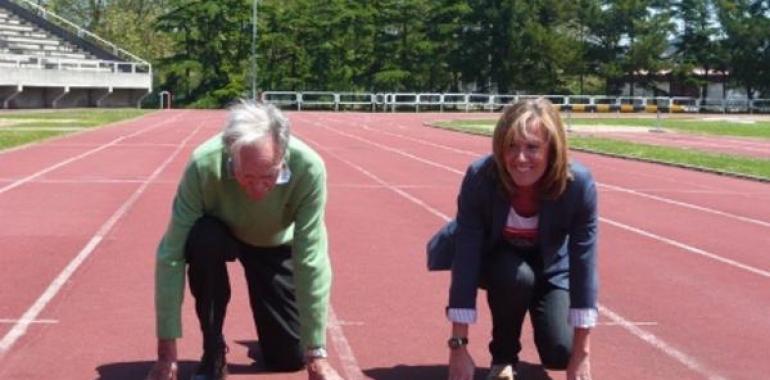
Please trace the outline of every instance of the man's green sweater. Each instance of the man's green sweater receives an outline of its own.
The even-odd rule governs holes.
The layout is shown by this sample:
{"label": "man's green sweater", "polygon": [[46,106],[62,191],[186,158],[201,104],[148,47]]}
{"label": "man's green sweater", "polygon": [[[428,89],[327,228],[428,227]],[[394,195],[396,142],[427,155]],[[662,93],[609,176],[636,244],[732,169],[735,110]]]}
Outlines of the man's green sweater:
{"label": "man's green sweater", "polygon": [[264,199],[252,201],[241,188],[231,172],[228,153],[219,134],[205,142],[194,151],[179,185],[173,204],[171,221],[157,250],[155,299],[157,318],[157,334],[160,339],[181,338],[181,307],[185,284],[184,248],[188,233],[196,220],[205,214],[218,218],[229,226],[232,234],[242,242],[255,246],[266,247],[291,244],[293,253],[294,277],[301,329],[300,334],[303,347],[325,346],[325,328],[331,281],[331,271],[327,251],[327,237],[324,219],[326,196],[326,174],[323,162],[319,155],[304,143],[291,137],[285,158],[292,175],[287,183],[277,185]]}

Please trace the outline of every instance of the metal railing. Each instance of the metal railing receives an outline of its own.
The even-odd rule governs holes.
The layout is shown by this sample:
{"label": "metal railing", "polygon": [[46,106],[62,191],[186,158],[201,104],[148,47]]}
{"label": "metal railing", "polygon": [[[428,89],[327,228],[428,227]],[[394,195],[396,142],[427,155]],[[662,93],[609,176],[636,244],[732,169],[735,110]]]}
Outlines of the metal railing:
{"label": "metal railing", "polygon": [[82,71],[122,73],[149,73],[149,68],[140,63],[131,62],[85,59],[65,58],[61,58],[25,55],[9,54],[0,54],[0,67],[28,68]]}
{"label": "metal railing", "polygon": [[392,112],[408,110],[416,112],[425,111],[434,111],[489,112],[500,111],[504,106],[522,100],[543,97],[548,99],[563,111],[580,112],[652,112],[681,113],[714,112],[724,113],[743,112],[770,113],[770,99],[703,99],[684,97],[650,97],[567,95],[521,95],[465,93],[384,93],[348,92],[342,93],[311,91],[307,92],[278,91],[267,91],[262,93],[261,100],[285,108],[300,110],[324,109],[337,111],[342,110],[381,111]]}

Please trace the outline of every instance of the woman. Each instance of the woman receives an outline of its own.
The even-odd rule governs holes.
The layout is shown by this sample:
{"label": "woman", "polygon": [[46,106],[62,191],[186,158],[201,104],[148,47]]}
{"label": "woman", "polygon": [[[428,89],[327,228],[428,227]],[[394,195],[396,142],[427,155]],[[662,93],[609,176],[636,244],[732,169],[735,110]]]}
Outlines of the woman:
{"label": "woman", "polygon": [[565,129],[558,113],[548,100],[539,99],[519,102],[506,109],[495,127],[493,138],[493,154],[472,163],[465,175],[458,198],[458,212],[452,232],[454,258],[447,316],[452,323],[449,366],[449,380],[471,380],[476,366],[466,348],[468,341],[468,326],[476,320],[475,302],[478,286],[486,288],[493,326],[489,349],[493,359],[488,379],[514,379],[520,348],[520,337],[525,314],[529,311],[536,345],[543,367],[550,369],[567,369],[567,379],[590,379],[589,351],[589,333],[597,318],[596,304],[598,283],[596,270],[597,204],[595,184],[588,169],[575,162],[569,162]]}

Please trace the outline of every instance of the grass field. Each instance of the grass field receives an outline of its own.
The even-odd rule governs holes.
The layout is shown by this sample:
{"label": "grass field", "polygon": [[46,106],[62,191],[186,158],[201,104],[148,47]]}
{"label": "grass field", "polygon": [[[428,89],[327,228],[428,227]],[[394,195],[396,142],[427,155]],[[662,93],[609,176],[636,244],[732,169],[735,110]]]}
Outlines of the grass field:
{"label": "grass field", "polygon": [[[692,150],[635,143],[613,139],[570,135],[570,147],[579,150],[681,166],[720,173],[738,175],[764,180],[770,180],[770,160],[723,154],[701,152]],[[664,120],[663,128],[691,133],[761,138],[770,140],[770,122],[751,124],[712,122],[713,121],[701,122],[682,120]],[[490,136],[496,121],[488,120],[459,120],[435,123],[434,126],[463,132]],[[573,125],[598,125],[649,128],[656,125],[657,119],[578,119],[572,118]]]}
{"label": "grass field", "polygon": [[74,132],[144,115],[153,110],[131,109],[77,109],[58,111],[45,110],[23,111],[16,111],[4,113],[0,113],[0,150]]}

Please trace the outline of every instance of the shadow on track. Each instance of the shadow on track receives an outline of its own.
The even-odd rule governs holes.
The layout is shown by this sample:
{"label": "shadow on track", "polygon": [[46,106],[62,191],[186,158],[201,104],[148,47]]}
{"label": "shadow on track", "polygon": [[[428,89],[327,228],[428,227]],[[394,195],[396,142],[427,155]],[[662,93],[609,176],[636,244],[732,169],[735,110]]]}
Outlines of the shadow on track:
{"label": "shadow on track", "polygon": [[[383,368],[372,368],[363,370],[364,374],[375,380],[402,380],[409,379],[432,380],[446,380],[447,374],[447,365],[418,365],[414,366],[404,365],[397,365],[393,367]],[[553,380],[540,365],[525,362],[519,362],[518,373],[517,378],[523,380]],[[475,380],[483,380],[487,374],[488,368],[476,368]]]}

